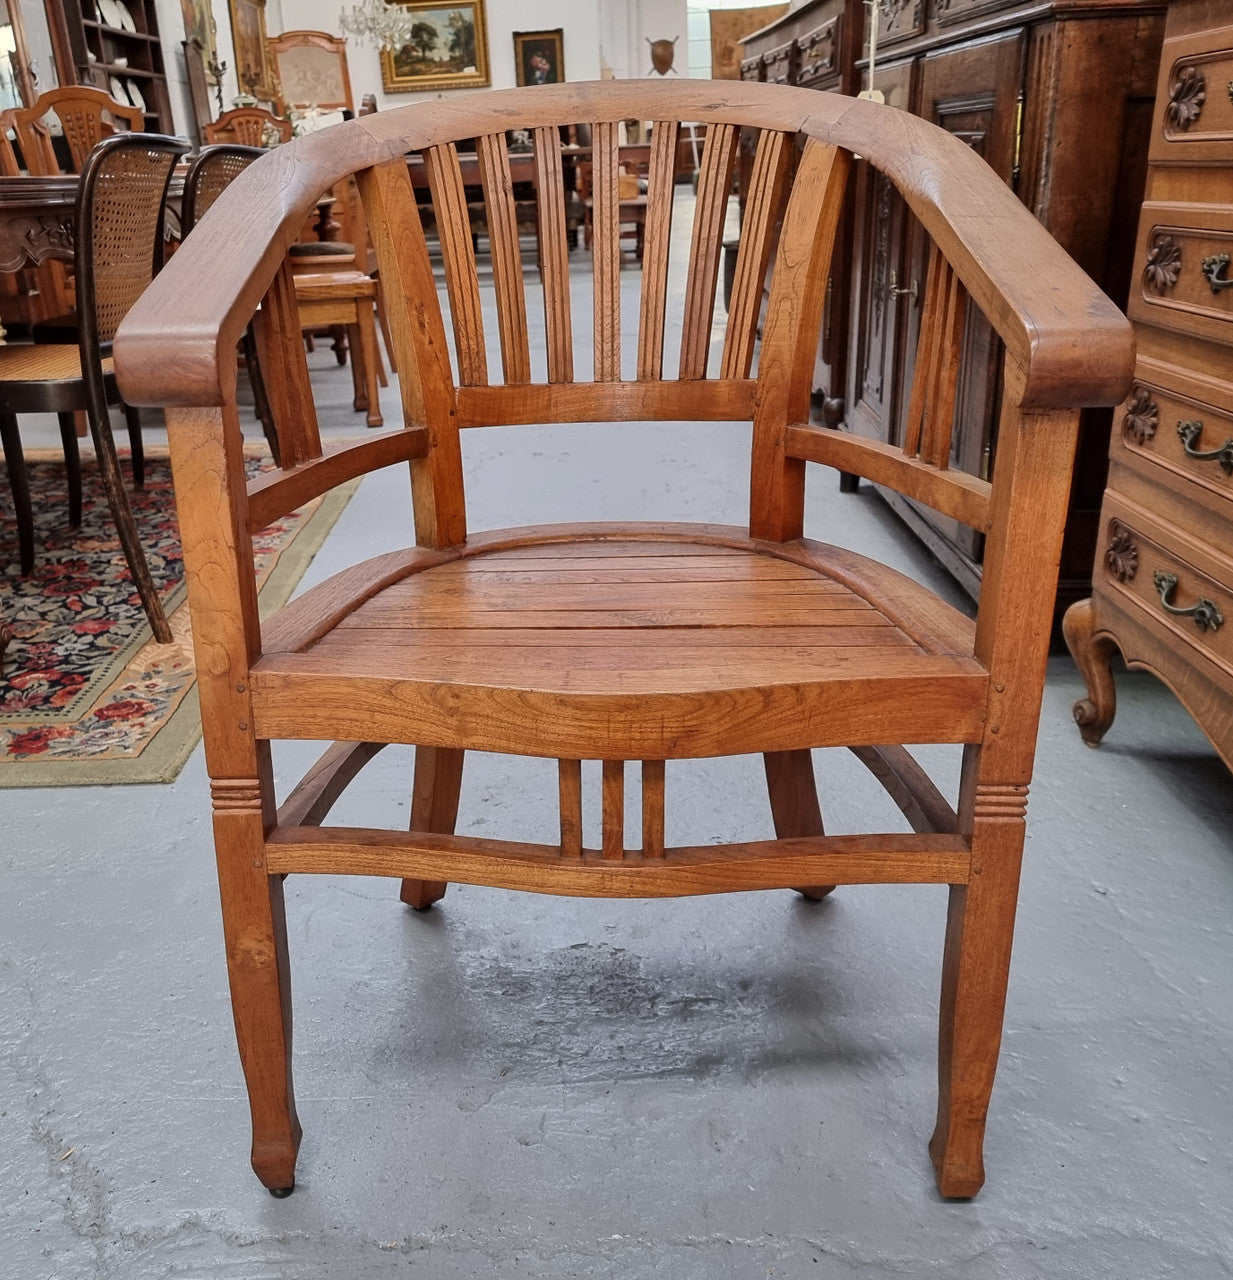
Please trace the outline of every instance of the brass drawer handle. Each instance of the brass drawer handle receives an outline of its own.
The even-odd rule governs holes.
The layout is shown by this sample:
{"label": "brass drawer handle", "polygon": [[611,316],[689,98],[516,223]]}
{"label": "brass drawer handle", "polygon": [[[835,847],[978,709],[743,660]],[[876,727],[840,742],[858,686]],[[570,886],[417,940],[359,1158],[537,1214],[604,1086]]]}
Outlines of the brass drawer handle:
{"label": "brass drawer handle", "polygon": [[1199,420],[1183,420],[1178,423],[1178,434],[1182,441],[1185,456],[1195,461],[1217,461],[1226,474],[1233,475],[1233,437],[1228,438],[1224,444],[1217,449],[1205,452],[1199,451],[1194,447],[1203,429],[1203,422]]}
{"label": "brass drawer handle", "polygon": [[1157,571],[1153,574],[1153,582],[1160,595],[1160,602],[1165,611],[1176,616],[1190,616],[1201,631],[1216,630],[1224,623],[1223,616],[1215,603],[1208,598],[1200,597],[1197,603],[1189,608],[1181,608],[1171,604],[1168,598],[1178,585],[1178,575]]}
{"label": "brass drawer handle", "polygon": [[912,303],[916,304],[918,300],[918,291],[916,279],[911,279],[907,288],[899,286],[896,272],[892,270],[885,292],[888,299],[905,295],[910,296]]}
{"label": "brass drawer handle", "polygon": [[1202,259],[1202,274],[1207,281],[1213,293],[1217,294],[1228,288],[1233,288],[1233,278],[1218,278],[1228,267],[1230,263],[1230,253],[1220,253]]}

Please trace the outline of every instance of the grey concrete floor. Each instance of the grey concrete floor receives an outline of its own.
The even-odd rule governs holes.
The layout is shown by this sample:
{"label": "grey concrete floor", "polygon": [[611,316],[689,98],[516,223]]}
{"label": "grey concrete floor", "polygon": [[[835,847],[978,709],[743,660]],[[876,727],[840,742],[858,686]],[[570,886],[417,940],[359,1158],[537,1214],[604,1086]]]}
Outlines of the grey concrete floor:
{"label": "grey concrete floor", "polygon": [[[1084,748],[1069,718],[1081,682],[1067,658],[1050,663],[1005,1038],[986,1151],[989,1183],[974,1203],[940,1201],[925,1152],[935,1101],[935,1031],[945,890],[927,887],[847,887],[817,906],[786,892],[644,903],[559,899],[456,886],[424,917],[402,907],[389,880],[289,879],[298,1097],[305,1133],[294,1197],[273,1201],[247,1170],[248,1117],[229,1016],[201,749],[172,785],[4,792],[0,867],[0,1278],[87,1278],[648,1277],[1004,1277],[1217,1278],[1233,1273],[1230,943],[1233,939],[1232,779],[1169,692],[1147,677],[1122,677],[1118,720],[1100,751]],[[641,425],[473,431],[464,442],[474,527],[559,518],[744,519],[748,430],[728,425]],[[669,767],[668,839],[690,843],[770,834],[757,760],[740,758]],[[552,838],[555,778],[547,763],[480,754],[469,759],[459,830],[527,839]],[[809,534],[862,549],[953,592],[868,487],[843,497],[831,472],[810,475]],[[406,475],[395,469],[367,478],[304,582],[407,541]],[[831,751],[815,753],[829,827],[839,832],[903,827],[854,759]],[[373,763],[335,813],[341,822],[405,825],[411,752],[390,751]],[[348,377],[321,351],[310,358],[328,431],[363,432],[346,402]],[[920,753],[953,795],[958,758],[943,747]],[[577,253],[579,347],[587,345],[585,262]],[[283,747],[276,758],[285,785],[312,753]],[[625,329],[635,322],[628,273]]]}

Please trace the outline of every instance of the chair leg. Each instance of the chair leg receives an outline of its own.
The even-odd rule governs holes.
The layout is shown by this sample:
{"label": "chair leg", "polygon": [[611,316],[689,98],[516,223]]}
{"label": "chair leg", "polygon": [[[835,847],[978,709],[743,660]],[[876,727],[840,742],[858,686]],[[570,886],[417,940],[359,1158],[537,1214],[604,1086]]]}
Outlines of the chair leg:
{"label": "chair leg", "polygon": [[398,369],[395,349],[382,286],[378,277],[376,303],[378,319],[389,365],[391,372],[397,373]]}
{"label": "chair leg", "polygon": [[338,366],[346,365],[348,350],[348,327],[343,325],[334,325],[329,327],[332,340],[332,347]]}
{"label": "chair leg", "polygon": [[976,786],[972,840],[972,878],[968,884],[951,886],[944,949],[939,1028],[939,1097],[937,1121],[929,1148],[940,1193],[949,1198],[971,1198],[984,1182],[983,1143],[987,1113],[999,1055],[1024,834],[1027,786]]}
{"label": "chair leg", "polygon": [[98,422],[91,412],[91,427],[102,478],[109,504],[131,574],[156,639],[161,643],[170,643],[171,632],[142,547],[121,473],[108,417]]}
{"label": "chair leg", "polygon": [[[293,1189],[301,1129],[296,1112],[291,1067],[292,1018],[291,995],[282,877],[265,871],[263,822],[260,808],[248,808],[249,796],[259,793],[262,784],[255,780],[215,780],[212,787],[215,798],[214,828],[228,972],[237,1042],[248,1093],[252,1124],[252,1166],[259,1180],[276,1195],[287,1195]],[[267,749],[265,756],[265,786],[270,786]]]}
{"label": "chair leg", "polygon": [[[453,833],[457,816],[465,753],[461,750],[416,746],[410,830],[447,834]],[[448,883],[411,879],[402,880],[400,899],[420,912],[424,911],[444,896]]]}
{"label": "chair leg", "polygon": [[19,561],[21,576],[26,577],[32,572],[34,563],[34,528],[32,507],[22,446],[16,415],[0,412],[0,439],[12,494],[18,531]]}
{"label": "chair leg", "polygon": [[76,427],[75,414],[71,412],[62,412],[57,415],[59,424],[66,466],[69,496],[69,513],[70,527],[75,530],[80,527],[82,518],[82,474],[79,443]]}
{"label": "chair leg", "polygon": [[[764,753],[764,763],[771,809],[777,839],[825,835],[810,750]],[[819,901],[833,891],[834,885],[798,887],[797,892],[811,901]]]}
{"label": "chair leg", "polygon": [[126,404],[123,407],[130,446],[132,476],[134,489],[140,492],[144,487],[145,476],[144,461],[144,448],[139,410]]}
{"label": "chair leg", "polygon": [[379,354],[377,346],[373,304],[360,301],[358,305],[357,343],[352,362],[361,367],[361,374],[365,388],[367,415],[366,421],[369,427],[382,427],[384,419],[381,412],[378,382]]}
{"label": "chair leg", "polygon": [[351,366],[353,389],[353,409],[358,412],[367,410],[369,405],[363,367],[363,357],[360,347],[357,323],[348,326],[353,348]]}

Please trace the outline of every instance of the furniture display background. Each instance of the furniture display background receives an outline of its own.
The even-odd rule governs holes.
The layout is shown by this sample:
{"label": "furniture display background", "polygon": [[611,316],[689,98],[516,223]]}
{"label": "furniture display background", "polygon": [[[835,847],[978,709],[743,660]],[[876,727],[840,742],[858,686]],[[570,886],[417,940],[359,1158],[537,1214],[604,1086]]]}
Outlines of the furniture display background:
{"label": "furniture display background", "polygon": [[1151,136],[1150,167],[1140,219],[1130,306],[1138,343],[1135,383],[1115,417],[1091,598],[1075,604],[1066,615],[1066,637],[1088,685],[1088,697],[1075,705],[1075,718],[1088,744],[1097,745],[1113,723],[1116,704],[1110,661],[1119,650],[1130,667],[1153,673],[1175,692],[1225,760],[1233,769],[1233,272],[1233,12],[1223,0],[1190,0],[1170,7]]}
{"label": "furniture display background", "polygon": [[381,54],[383,85],[386,92],[416,92],[441,89],[488,86],[491,80],[489,64],[487,22],[484,0],[462,0],[458,3],[443,3],[439,0],[403,0],[402,7],[418,17],[419,43],[415,46],[408,44],[397,50],[382,49]]}
{"label": "furniture display background", "polygon": [[346,53],[346,40],[324,32],[294,29],[269,38],[267,46],[280,90],[280,109],[284,115],[290,110],[301,110],[311,107],[325,111],[354,110]]}
{"label": "furniture display background", "polygon": [[123,104],[133,106],[143,114],[145,130],[171,136],[175,131],[167,87],[163,48],[159,32],[156,0],[126,0],[122,9],[113,3],[104,8],[93,0],[65,0],[61,8],[72,63],[67,76],[61,67],[61,79],[64,84],[76,83],[101,89]]}
{"label": "furniture display background", "polygon": [[[881,0],[876,82],[889,103],[941,125],[981,155],[1118,305],[1126,304],[1165,6],[1160,0],[992,2],[988,0]],[[820,420],[872,439],[894,442],[902,439],[926,266],[924,243],[915,220],[884,178],[862,164],[852,197],[852,272],[834,274],[815,385]],[[865,87],[867,29],[861,0],[815,0],[745,42],[744,78],[854,93]],[[1089,593],[1111,417],[1107,410],[1085,411],[1057,596],[1056,623],[1067,605]],[[967,318],[952,463],[983,475],[993,474],[1000,398],[997,345],[983,320]],[[901,496],[883,493],[892,506],[973,598],[980,592],[984,539]]]}
{"label": "furniture display background", "polygon": [[552,30],[513,33],[516,80],[518,86],[564,82],[566,78],[564,59],[563,29],[557,28]]}

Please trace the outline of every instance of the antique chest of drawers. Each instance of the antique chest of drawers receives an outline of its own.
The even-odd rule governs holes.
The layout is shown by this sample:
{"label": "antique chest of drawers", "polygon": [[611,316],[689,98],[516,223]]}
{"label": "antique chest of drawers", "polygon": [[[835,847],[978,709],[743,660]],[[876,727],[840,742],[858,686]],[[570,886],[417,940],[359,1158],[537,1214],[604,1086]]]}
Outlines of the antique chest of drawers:
{"label": "antique chest of drawers", "polygon": [[1141,211],[1129,308],[1138,339],[1136,377],[1130,396],[1115,417],[1091,598],[1073,605],[1065,617],[1066,638],[1088,685],[1088,697],[1075,705],[1075,716],[1086,742],[1098,744],[1113,720],[1116,699],[1109,661],[1117,648],[1130,666],[1150,671],[1170,686],[1233,768],[1233,7],[1225,0],[1185,0],[1169,8],[1151,137],[1146,198]]}

